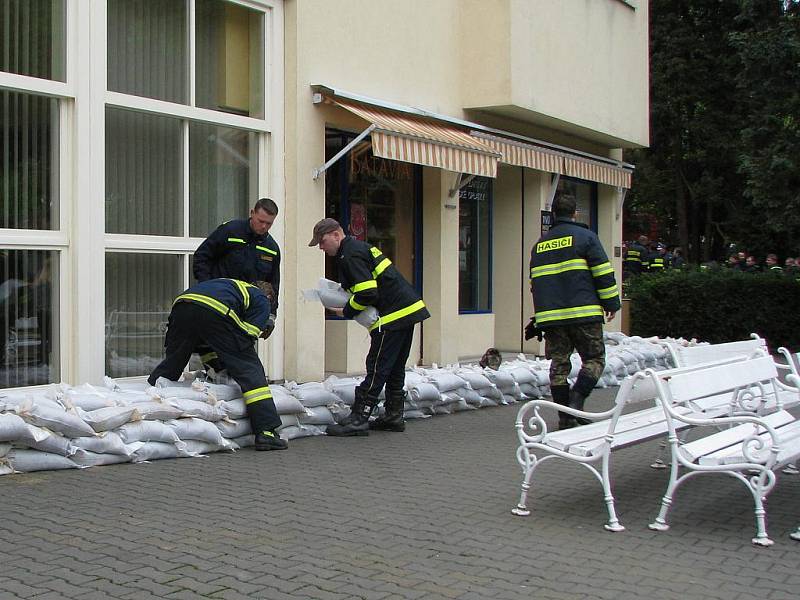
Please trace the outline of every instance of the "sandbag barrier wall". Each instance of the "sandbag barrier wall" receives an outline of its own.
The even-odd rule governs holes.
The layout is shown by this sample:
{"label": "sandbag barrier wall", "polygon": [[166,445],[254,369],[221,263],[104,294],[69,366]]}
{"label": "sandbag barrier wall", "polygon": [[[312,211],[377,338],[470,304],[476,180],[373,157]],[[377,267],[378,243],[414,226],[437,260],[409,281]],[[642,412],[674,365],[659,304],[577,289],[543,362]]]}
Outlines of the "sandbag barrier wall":
{"label": "sandbag barrier wall", "polygon": [[[159,380],[155,387],[142,383],[118,382],[106,377],[104,386],[54,384],[34,393],[17,391],[0,393],[0,474],[95,466],[128,462],[139,463],[158,459],[192,457],[219,451],[234,451],[254,444],[240,389],[235,383],[209,383],[196,378],[190,372],[182,382]],[[413,419],[512,403],[549,395],[549,360],[529,359],[521,354],[514,360],[503,362],[498,370],[484,369],[475,364],[415,369],[406,372],[406,418]],[[277,430],[285,440],[324,434],[327,426],[348,413],[360,377],[331,377],[324,382],[290,383],[270,386],[283,425]],[[597,387],[617,386],[622,379],[646,368],[662,369],[670,366],[669,354],[657,338],[628,337],[618,332],[605,333],[607,355],[606,368]],[[573,355],[571,378],[576,378],[580,365],[580,359]],[[691,344],[683,340],[669,340],[674,343]]]}

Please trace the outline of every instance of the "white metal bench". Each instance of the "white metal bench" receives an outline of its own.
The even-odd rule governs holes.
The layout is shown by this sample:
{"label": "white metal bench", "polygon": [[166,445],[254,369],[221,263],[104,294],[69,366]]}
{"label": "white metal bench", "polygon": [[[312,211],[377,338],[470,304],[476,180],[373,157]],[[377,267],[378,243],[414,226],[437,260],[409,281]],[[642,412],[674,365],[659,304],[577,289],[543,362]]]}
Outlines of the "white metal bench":
{"label": "white metal bench", "polygon": [[669,353],[675,367],[687,367],[721,360],[733,356],[745,355],[750,356],[760,350],[768,353],[767,342],[756,334],[751,334],[751,339],[715,344],[703,344],[692,346],[683,346],[669,342],[662,343]]}
{"label": "white metal bench", "polygon": [[[655,404],[656,390],[649,375],[641,372],[623,381],[617,394],[614,407],[604,412],[595,413],[571,409],[547,400],[532,400],[523,405],[517,414],[516,427],[519,443],[516,454],[524,472],[519,503],[511,512],[524,517],[530,514],[526,504],[532,478],[537,467],[552,458],[562,458],[585,466],[601,483],[608,512],[608,521],[604,527],[612,532],[624,530],[616,514],[610,479],[610,458],[613,451],[653,439],[666,434],[668,430],[667,420],[663,410]],[[741,408],[731,406],[729,394],[715,395],[674,409],[692,417],[717,417]],[[543,408],[546,413],[552,410],[590,419],[594,423],[559,431],[549,431],[542,415]],[[735,356],[713,363],[658,372],[655,377],[668,377],[680,374],[695,374],[702,379],[702,371],[714,366],[738,363],[736,368],[743,369],[742,364],[749,359],[745,356]],[[751,401],[752,409],[759,410],[769,403],[778,401],[766,397]],[[642,404],[641,410],[622,414],[625,407],[634,404]]]}
{"label": "white metal bench", "polygon": [[[800,421],[784,409],[787,398],[793,405],[800,401],[800,390],[794,389],[794,397],[787,396],[787,387],[779,385],[777,367],[770,356],[763,356],[740,363],[719,364],[702,369],[668,374],[650,370],[646,372],[656,390],[668,426],[672,465],[668,484],[659,514],[650,527],[656,530],[669,529],[666,519],[678,486],[699,474],[721,473],[735,477],[747,487],[754,499],[757,531],[753,544],[767,546],[773,543],[767,535],[764,500],[776,483],[775,471],[800,459]],[[707,415],[686,411],[686,407],[704,402],[708,397],[728,396],[728,403],[732,408],[730,416]],[[716,432],[685,444],[678,438],[678,431],[688,428],[714,427]],[[755,404],[771,405],[768,410],[753,410]],[[719,431],[720,425],[729,427]]]}

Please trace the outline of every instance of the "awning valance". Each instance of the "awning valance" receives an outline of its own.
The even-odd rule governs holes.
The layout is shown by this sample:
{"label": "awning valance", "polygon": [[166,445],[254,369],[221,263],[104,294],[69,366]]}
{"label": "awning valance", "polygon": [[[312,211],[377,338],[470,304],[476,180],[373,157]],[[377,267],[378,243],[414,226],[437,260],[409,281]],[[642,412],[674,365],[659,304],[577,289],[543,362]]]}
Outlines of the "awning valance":
{"label": "awning valance", "polygon": [[337,98],[326,98],[326,102],[335,104],[351,112],[374,126],[370,133],[374,155],[384,158],[445,169],[450,171],[480,176],[495,177],[500,153],[487,144],[453,125],[400,112]]}
{"label": "awning valance", "polygon": [[560,174],[617,187],[630,188],[632,176],[631,170],[618,166],[554,150],[533,144],[493,135],[478,131],[472,131],[472,135],[490,146],[501,154],[500,162],[507,164]]}

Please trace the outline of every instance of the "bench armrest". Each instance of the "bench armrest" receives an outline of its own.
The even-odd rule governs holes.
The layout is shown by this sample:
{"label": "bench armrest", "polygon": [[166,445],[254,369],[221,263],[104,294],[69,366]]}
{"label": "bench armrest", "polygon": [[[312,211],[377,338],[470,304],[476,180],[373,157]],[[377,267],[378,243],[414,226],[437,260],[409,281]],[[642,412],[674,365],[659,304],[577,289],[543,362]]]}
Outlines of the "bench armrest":
{"label": "bench armrest", "polygon": [[535,399],[525,403],[518,412],[515,424],[520,443],[541,442],[548,433],[547,425],[541,413],[541,409],[553,410],[557,413],[562,412],[575,416],[597,421],[608,419],[613,415],[616,409],[615,407],[602,412],[593,412],[581,411],[561,405],[549,400]]}

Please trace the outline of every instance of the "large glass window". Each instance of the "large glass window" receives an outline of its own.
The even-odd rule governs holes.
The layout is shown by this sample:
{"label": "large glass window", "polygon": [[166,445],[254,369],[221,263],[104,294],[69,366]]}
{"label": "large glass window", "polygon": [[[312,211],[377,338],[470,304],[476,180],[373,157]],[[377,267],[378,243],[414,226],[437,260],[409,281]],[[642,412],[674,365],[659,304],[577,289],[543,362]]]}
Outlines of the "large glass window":
{"label": "large glass window", "polygon": [[59,379],[58,340],[58,253],[54,251],[0,249],[0,388],[16,387],[45,384]]}
{"label": "large glass window", "polygon": [[149,373],[163,358],[163,348],[167,319],[175,296],[183,290],[183,268],[184,259],[183,255],[115,253],[106,253],[106,373],[112,377],[136,376]]}
{"label": "large glass window", "polygon": [[221,223],[234,218],[242,218],[248,214],[248,208],[257,196],[257,175],[258,171],[257,136],[251,132],[201,123],[189,123],[189,144],[190,166],[189,176],[190,220],[190,236],[204,237]]}
{"label": "large glass window", "polygon": [[491,235],[492,202],[491,191],[491,179],[482,177],[477,177],[459,191],[459,311],[463,313],[474,312],[491,312],[491,248],[492,244]]}
{"label": "large glass window", "polygon": [[0,90],[0,228],[29,229],[58,229],[58,100],[28,94]]}
{"label": "large glass window", "polygon": [[597,233],[597,183],[562,176],[558,181],[557,192],[569,194],[575,197],[577,206],[576,220],[587,225],[591,229]]}
{"label": "large glass window", "polygon": [[219,0],[196,0],[196,106],[259,118],[263,117],[264,25],[264,14],[240,5]]}
{"label": "large glass window", "polygon": [[59,81],[64,81],[65,64],[64,23],[64,0],[1,0],[0,5],[0,71],[34,77]]}
{"label": "large glass window", "polygon": [[186,31],[187,7],[185,0],[109,0],[107,17],[108,29],[108,55],[107,66],[108,88],[113,91],[180,103],[187,103],[187,35]]}
{"label": "large glass window", "polygon": [[[416,267],[417,242],[416,227],[418,223],[417,212],[420,168],[405,162],[387,160],[373,156],[369,140],[357,146],[326,171],[326,216],[337,219],[349,235],[375,245],[389,258],[408,281],[419,288],[419,279]],[[352,134],[329,130],[326,134],[326,161],[333,156],[353,138]],[[328,260],[326,268],[327,277],[337,279],[334,261]]]}
{"label": "large glass window", "polygon": [[106,232],[111,233],[164,235],[183,236],[182,123],[178,119],[119,109],[108,108],[106,112]]}

